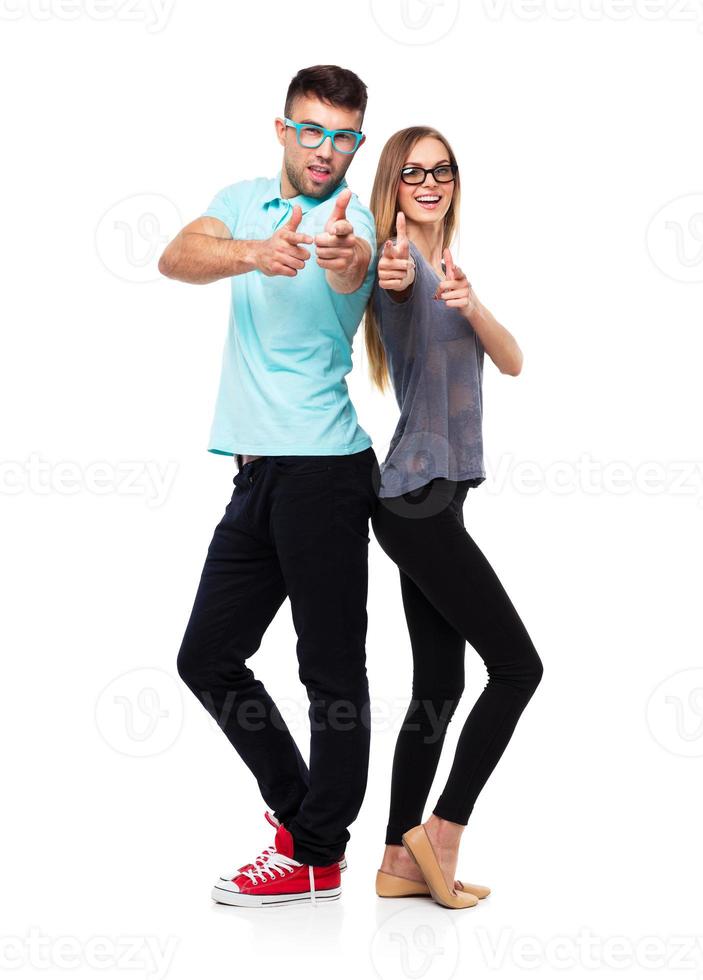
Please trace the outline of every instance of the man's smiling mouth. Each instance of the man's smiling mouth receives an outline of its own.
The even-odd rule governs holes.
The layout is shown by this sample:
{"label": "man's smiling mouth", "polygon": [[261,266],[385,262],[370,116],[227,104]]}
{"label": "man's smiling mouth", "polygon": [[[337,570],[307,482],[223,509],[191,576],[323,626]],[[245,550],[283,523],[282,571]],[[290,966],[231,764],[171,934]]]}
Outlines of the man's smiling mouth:
{"label": "man's smiling mouth", "polygon": [[330,175],[331,171],[329,167],[318,165],[309,165],[308,168],[314,179],[320,180],[325,179]]}

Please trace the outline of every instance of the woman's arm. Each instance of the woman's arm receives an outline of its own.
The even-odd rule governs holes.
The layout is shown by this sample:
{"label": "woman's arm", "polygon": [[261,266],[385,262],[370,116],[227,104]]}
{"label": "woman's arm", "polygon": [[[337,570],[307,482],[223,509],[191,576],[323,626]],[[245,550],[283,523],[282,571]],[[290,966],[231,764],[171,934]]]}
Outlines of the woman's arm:
{"label": "woman's arm", "polygon": [[404,302],[410,295],[416,272],[414,259],[410,253],[404,213],[400,211],[397,216],[397,237],[396,242],[386,241],[377,266],[378,284],[380,288],[386,290],[390,298],[399,303]]}
{"label": "woman's arm", "polygon": [[435,299],[445,300],[447,306],[457,308],[469,322],[475,331],[488,355],[502,373],[516,376],[521,372],[523,361],[523,354],[513,335],[507,330],[479,300],[463,272],[454,265],[449,249],[445,249],[444,255],[448,277],[438,284]]}
{"label": "woman's arm", "polygon": [[494,363],[502,373],[516,376],[520,374],[523,362],[523,354],[513,335],[508,331],[478,299],[469,284],[470,297],[472,297],[472,304],[466,308],[465,315],[481,341],[484,348]]}

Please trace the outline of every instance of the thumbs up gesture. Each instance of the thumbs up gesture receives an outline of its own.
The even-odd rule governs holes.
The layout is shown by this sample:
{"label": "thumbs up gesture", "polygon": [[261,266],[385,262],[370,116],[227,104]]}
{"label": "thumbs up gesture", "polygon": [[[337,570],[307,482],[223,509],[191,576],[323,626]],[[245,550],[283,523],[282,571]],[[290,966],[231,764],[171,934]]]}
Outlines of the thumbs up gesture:
{"label": "thumbs up gesture", "polygon": [[446,278],[439,282],[433,298],[437,300],[443,300],[448,307],[458,308],[467,318],[475,308],[477,301],[471,285],[460,268],[455,265],[449,248],[445,248],[443,254],[446,271]]}
{"label": "thumbs up gesture", "polygon": [[409,240],[407,236],[405,215],[402,211],[397,214],[396,225],[397,235],[395,243],[389,240],[385,242],[382,254],[377,267],[379,287],[391,291],[403,291],[411,285],[415,277],[415,264],[409,249]]}
{"label": "thumbs up gesture", "polygon": [[355,261],[357,252],[357,241],[352,224],[347,218],[346,210],[352,195],[351,189],[346,188],[336,197],[332,211],[325,225],[324,232],[316,236],[314,240],[316,247],[318,265],[325,269],[341,272],[347,271]]}
{"label": "thumbs up gesture", "polygon": [[306,260],[310,258],[310,252],[302,247],[302,243],[312,244],[313,238],[309,235],[297,232],[302,218],[302,210],[299,205],[295,205],[290,219],[268,239],[256,243],[255,256],[256,266],[264,275],[271,276],[280,275],[290,277],[296,276],[299,270],[304,268]]}

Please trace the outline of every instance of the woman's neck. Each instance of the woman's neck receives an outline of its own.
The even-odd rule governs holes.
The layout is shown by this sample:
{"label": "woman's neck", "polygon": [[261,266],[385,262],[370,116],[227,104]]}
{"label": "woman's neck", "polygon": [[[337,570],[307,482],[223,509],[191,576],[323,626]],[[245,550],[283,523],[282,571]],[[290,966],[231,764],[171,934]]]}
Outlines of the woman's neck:
{"label": "woman's neck", "polygon": [[428,263],[437,271],[438,275],[442,275],[441,268],[441,262],[443,255],[444,222],[440,221],[429,224],[407,221],[407,235],[414,243]]}

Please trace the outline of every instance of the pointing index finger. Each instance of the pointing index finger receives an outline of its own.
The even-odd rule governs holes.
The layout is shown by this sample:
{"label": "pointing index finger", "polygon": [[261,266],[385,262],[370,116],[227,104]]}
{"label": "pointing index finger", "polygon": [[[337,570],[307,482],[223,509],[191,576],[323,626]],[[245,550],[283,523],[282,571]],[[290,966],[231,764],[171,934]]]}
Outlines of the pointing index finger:
{"label": "pointing index finger", "polygon": [[397,215],[396,224],[398,242],[399,244],[403,243],[407,240],[406,221],[404,213],[405,212],[399,211]]}
{"label": "pointing index finger", "polygon": [[346,219],[346,209],[350,201],[352,192],[349,188],[345,188],[336,198],[333,211],[331,218],[334,221],[342,219]]}
{"label": "pointing index finger", "polygon": [[447,279],[454,279],[458,278],[456,268],[449,248],[445,248],[444,253],[443,253],[446,265],[446,275]]}

